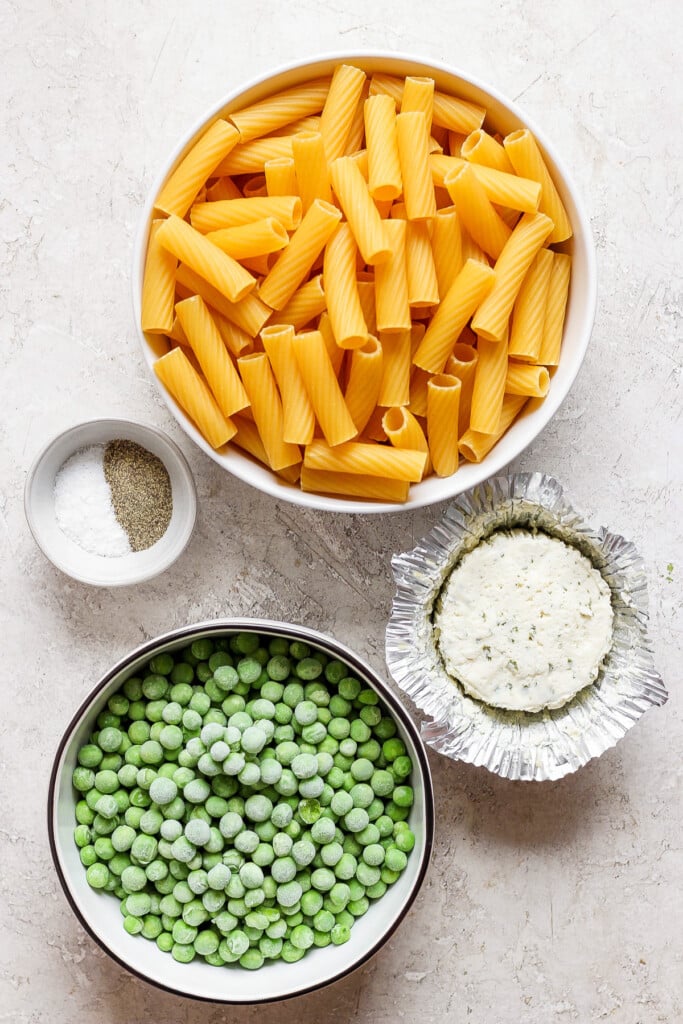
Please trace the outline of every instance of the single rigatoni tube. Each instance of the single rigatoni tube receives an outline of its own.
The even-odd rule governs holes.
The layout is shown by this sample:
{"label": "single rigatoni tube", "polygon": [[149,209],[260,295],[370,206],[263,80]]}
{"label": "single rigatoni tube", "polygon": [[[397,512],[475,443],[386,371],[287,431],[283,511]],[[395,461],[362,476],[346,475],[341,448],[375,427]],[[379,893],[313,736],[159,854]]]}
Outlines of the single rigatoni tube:
{"label": "single rigatoni tube", "polygon": [[213,185],[206,190],[206,201],[230,200],[237,198],[242,198],[242,194],[239,188],[229,176],[223,176],[215,181]]}
{"label": "single rigatoni tube", "polygon": [[380,340],[383,356],[383,371],[378,404],[385,407],[408,405],[410,398],[411,356],[411,328],[405,330],[380,333]]}
{"label": "single rigatoni tube", "polygon": [[293,342],[293,349],[310,402],[327,443],[333,447],[356,436],[357,430],[346,405],[322,333],[318,330],[295,335]]}
{"label": "single rigatoni tube", "polygon": [[205,237],[215,245],[234,259],[241,260],[279,251],[289,243],[289,237],[281,222],[271,217],[244,225],[227,228],[208,233]]}
{"label": "single rigatoni tube", "polygon": [[253,292],[248,293],[240,302],[232,303],[220,292],[189,267],[184,264],[179,264],[176,274],[176,286],[187,289],[189,293],[199,294],[212,307],[218,311],[253,337],[257,334],[272,312]]}
{"label": "single rigatoni tube", "polygon": [[235,435],[235,425],[224,417],[204,380],[194,368],[181,348],[176,348],[157,360],[153,367],[156,375],[183,411],[187,414],[210,445],[215,449],[219,448]]}
{"label": "single rigatoni tube", "polygon": [[550,377],[547,367],[516,363],[509,361],[505,383],[505,393],[510,394],[541,398],[545,397],[548,392],[550,384]]}
{"label": "single rigatoni tube", "polygon": [[366,79],[365,73],[360,69],[350,65],[341,64],[335,68],[330,86],[321,115],[320,129],[328,162],[331,162],[342,156]]}
{"label": "single rigatoni tube", "polygon": [[379,445],[352,441],[331,448],[325,441],[316,439],[305,449],[304,460],[304,468],[319,470],[354,473],[413,482],[417,482],[421,479],[427,459],[426,452],[390,448]]}
{"label": "single rigatoni tube", "polygon": [[[409,305],[412,311],[424,307],[430,307],[439,303],[439,288],[428,224],[424,221],[406,221],[405,258]],[[403,204],[394,204],[391,211],[392,218],[402,220],[405,216],[405,208]]]}
{"label": "single rigatoni tube", "polygon": [[514,173],[514,169],[502,144],[498,142],[483,129],[476,129],[467,136],[462,143],[460,149],[459,155],[472,163],[492,168],[505,173]]}
{"label": "single rigatoni tube", "polygon": [[358,294],[356,267],[358,250],[349,223],[340,223],[325,248],[323,268],[323,274],[326,285],[326,294],[328,314],[337,345],[344,349],[355,349],[364,345],[368,337],[368,330]]}
{"label": "single rigatoni tube", "polygon": [[534,214],[524,214],[512,233],[495,265],[495,284],[473,317],[472,328],[480,336],[489,340],[500,341],[506,334],[511,311],[525,275],[534,258],[554,227],[552,221],[542,213]]}
{"label": "single rigatoni tube", "polygon": [[454,169],[445,176],[444,183],[458,211],[461,220],[470,235],[484,251],[497,259],[511,233],[510,229],[496,212],[471,166],[464,161],[461,166]]}
{"label": "single rigatoni tube", "polygon": [[468,260],[445,295],[429,325],[420,345],[413,358],[415,364],[432,373],[441,373],[454,345],[467,322],[494,285],[495,275],[492,269],[474,260]]}
{"label": "single rigatoni tube", "polygon": [[297,290],[284,308],[271,316],[270,324],[291,324],[296,330],[300,330],[323,312],[327,306],[327,301],[323,285],[322,275],[318,274],[311,278]]}
{"label": "single rigatoni tube", "polygon": [[329,170],[321,133],[306,131],[292,136],[292,148],[298,191],[302,201],[304,213],[306,213],[315,199],[320,199],[330,204],[332,197]]}
{"label": "single rigatoni tube", "polygon": [[279,220],[287,231],[296,230],[301,223],[302,213],[301,198],[297,195],[229,199],[197,204],[192,207],[190,214],[192,227],[203,233],[244,224],[270,217]]}
{"label": "single rigatoni tube", "polygon": [[550,243],[562,242],[572,236],[572,228],[566,210],[535,140],[529,129],[521,129],[506,136],[504,140],[504,148],[516,172],[520,177],[529,178],[540,183],[541,189],[540,211],[548,216],[553,221],[553,229],[549,239]]}
{"label": "single rigatoni tube", "polygon": [[432,219],[436,214],[436,205],[429,161],[429,133],[426,115],[421,112],[400,113],[396,118],[398,146],[403,186],[404,202],[408,219]]}
{"label": "single rigatoni tube", "polygon": [[350,225],[362,256],[365,263],[372,265],[378,264],[388,259],[391,254],[391,248],[384,229],[385,223],[381,218],[368,191],[367,185],[358,167],[350,157],[343,157],[332,162],[330,169],[332,184],[346,218]]}
{"label": "single rigatoni tube", "polygon": [[237,262],[206,239],[203,235],[177,216],[171,215],[158,229],[156,236],[158,242],[215,288],[231,302],[236,303],[247,295],[253,288],[256,282],[254,277],[243,268]]}
{"label": "single rigatoni tube", "polygon": [[225,120],[217,119],[187,154],[165,183],[155,202],[155,208],[168,214],[184,217],[200,189],[222,161],[239,141],[239,134],[235,128]]}
{"label": "single rigatoni tube", "polygon": [[295,330],[290,324],[268,326],[261,331],[261,339],[266,353],[270,361],[280,393],[283,411],[283,438],[285,442],[304,445],[309,444],[313,437],[315,426],[315,415],[309,399],[294,351],[293,345]]}
{"label": "single rigatoni tube", "polygon": [[151,226],[146,258],[141,303],[141,325],[144,332],[155,334],[169,334],[173,326],[174,314],[175,281],[177,262],[175,255],[162,246],[156,237],[163,220],[154,220]]}
{"label": "single rigatoni tube", "polygon": [[410,484],[404,481],[328,471],[312,470],[303,465],[301,473],[301,487],[303,491],[360,497],[369,499],[403,503],[407,500]]}
{"label": "single rigatoni tube", "polygon": [[539,358],[539,362],[546,366],[555,366],[559,363],[564,323],[566,311],[570,277],[571,259],[567,254],[555,253],[549,285],[545,314],[543,337]]}
{"label": "single rigatoni tube", "polygon": [[392,446],[398,449],[407,449],[425,452],[427,456],[423,473],[423,477],[428,475],[431,469],[431,464],[429,456],[429,447],[423,430],[416,418],[406,407],[393,407],[386,410],[382,420],[382,426]]}
{"label": "single rigatoni tube", "polygon": [[266,162],[264,166],[264,173],[266,181],[266,189],[269,197],[294,196],[298,194],[298,188],[295,169],[294,159],[289,157],[281,157]]}
{"label": "single rigatoni tube", "polygon": [[395,101],[387,95],[378,95],[368,98],[364,106],[365,129],[368,165],[368,190],[373,199],[377,201],[393,200],[401,194],[402,190],[401,170],[398,146]]}
{"label": "single rigatoni tube", "polygon": [[351,155],[360,150],[363,145],[365,135],[364,112],[364,104],[368,97],[369,89],[369,81],[366,77],[353,116],[344,147],[343,155]]}
{"label": "single rigatoni tube", "polygon": [[384,225],[385,235],[388,239],[391,249],[391,254],[388,260],[375,267],[375,295],[377,328],[380,333],[387,331],[404,331],[410,329],[411,323],[406,262],[406,221],[396,219],[386,221]]}
{"label": "single rigatoni tube", "polygon": [[310,270],[341,219],[341,213],[337,208],[320,200],[315,200],[305,215],[299,227],[271,270],[260,284],[259,295],[262,301],[276,309],[282,309],[292,297]]}
{"label": "single rigatoni tube", "polygon": [[330,78],[320,78],[282,91],[229,115],[231,121],[237,129],[242,143],[261,137],[306,116],[319,113],[322,109],[326,99],[330,83]]}
{"label": "single rigatoni tube", "polygon": [[470,428],[478,433],[495,434],[498,428],[505,390],[505,382],[508,364],[508,349],[507,340],[490,341],[479,337],[478,344],[478,358],[476,366],[470,416]]}
{"label": "single rigatoni tube", "polygon": [[228,175],[263,174],[266,161],[278,158],[292,156],[292,141],[291,136],[272,136],[264,138],[259,138],[252,141],[237,145],[218,166],[215,172],[217,176]]}
{"label": "single rigatoni tube", "polygon": [[524,396],[505,395],[497,429],[494,434],[488,434],[480,433],[470,429],[461,437],[458,447],[460,452],[467,461],[474,462],[480,462],[486,456],[505,433],[520,413],[528,399]]}
{"label": "single rigatoni tube", "polygon": [[405,79],[400,108],[401,113],[414,112],[421,112],[425,114],[428,130],[431,131],[433,112],[434,90],[434,80],[428,77],[414,76],[407,76]]}
{"label": "single rigatoni tube", "polygon": [[297,445],[286,443],[283,438],[283,413],[282,404],[268,356],[264,351],[247,355],[238,359],[238,368],[250,401],[252,414],[260,435],[271,468],[276,471],[295,464],[301,460],[301,454]]}
{"label": "single rigatoni tube", "polygon": [[494,204],[523,212],[537,212],[541,196],[541,187],[538,182],[467,161],[463,159],[439,154],[432,154],[429,159],[434,186],[445,186],[445,180],[464,167],[468,167],[474,175],[489,201]]}
{"label": "single rigatoni tube", "polygon": [[534,259],[522,283],[513,309],[509,348],[510,357],[534,363],[538,362],[542,345],[548,292],[554,256],[553,252],[547,249],[541,249]]}
{"label": "single rigatoni tube", "polygon": [[458,378],[461,382],[461,388],[459,406],[458,437],[461,437],[470,426],[470,418],[472,397],[478,354],[476,348],[468,344],[460,342],[454,346],[452,354],[448,357],[445,367],[445,373]]}
{"label": "single rigatoni tube", "polygon": [[376,337],[370,336],[363,346],[353,351],[351,357],[349,375],[344,397],[349,412],[359,434],[363,431],[378,403],[383,371],[383,354],[382,347]]}
{"label": "single rigatoni tube", "polygon": [[177,303],[175,308],[180,322],[205,378],[223,415],[227,418],[250,405],[248,397],[218,329],[212,318],[208,308],[200,296],[194,296]]}
{"label": "single rigatoni tube", "polygon": [[427,426],[429,441],[429,450],[434,471],[440,477],[450,476],[457,471],[459,461],[458,438],[459,409],[462,384],[459,378],[446,374],[437,374],[430,379],[427,386]]}
{"label": "single rigatoni tube", "polygon": [[438,211],[430,226],[432,250],[440,297],[445,296],[463,265],[464,261],[462,257],[462,236],[458,216],[455,207],[449,206]]}

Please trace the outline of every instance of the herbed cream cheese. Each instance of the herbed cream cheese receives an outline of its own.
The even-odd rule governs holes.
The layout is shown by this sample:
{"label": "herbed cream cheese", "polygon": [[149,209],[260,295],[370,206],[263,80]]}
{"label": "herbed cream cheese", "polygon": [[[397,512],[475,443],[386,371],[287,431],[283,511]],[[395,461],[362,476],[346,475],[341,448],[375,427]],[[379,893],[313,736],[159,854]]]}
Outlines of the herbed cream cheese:
{"label": "herbed cream cheese", "polygon": [[586,686],[594,682],[611,645],[613,616],[610,589],[600,573],[578,549],[546,534],[517,529],[507,532],[496,532],[463,557],[444,584],[434,617],[437,645],[448,673],[472,696],[494,707],[532,712],[561,707]]}

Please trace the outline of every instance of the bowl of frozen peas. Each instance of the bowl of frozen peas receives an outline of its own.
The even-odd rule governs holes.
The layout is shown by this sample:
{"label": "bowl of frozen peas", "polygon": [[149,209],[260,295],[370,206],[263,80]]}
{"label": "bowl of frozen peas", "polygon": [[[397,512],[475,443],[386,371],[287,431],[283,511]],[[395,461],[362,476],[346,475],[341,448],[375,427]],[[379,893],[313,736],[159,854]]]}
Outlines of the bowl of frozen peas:
{"label": "bowl of frozen peas", "polygon": [[587,349],[595,313],[597,277],[590,225],[575,185],[548,137],[513,102],[463,71],[403,54],[338,54],[290,65],[239,87],[213,104],[176,144],[151,187],[137,238],[132,275],[134,312],[145,361],[169,410],[188,435],[224,469],[262,491],[299,505],[336,511],[381,512],[424,506],[453,497],[498,472],[525,449],[553,417],[573,384]]}
{"label": "bowl of frozen peas", "polygon": [[51,853],[63,890],[80,923],[109,955],[133,974],[174,993],[212,1001],[240,1004],[278,1000],[320,988],[359,967],[382,946],[409,910],[425,876],[433,839],[434,817],[430,774],[423,744],[408,714],[378,675],[353,652],[326,635],[291,624],[247,619],[210,622],[179,629],[143,644],[105,674],[75,714],[61,740],[51,775],[48,812]]}

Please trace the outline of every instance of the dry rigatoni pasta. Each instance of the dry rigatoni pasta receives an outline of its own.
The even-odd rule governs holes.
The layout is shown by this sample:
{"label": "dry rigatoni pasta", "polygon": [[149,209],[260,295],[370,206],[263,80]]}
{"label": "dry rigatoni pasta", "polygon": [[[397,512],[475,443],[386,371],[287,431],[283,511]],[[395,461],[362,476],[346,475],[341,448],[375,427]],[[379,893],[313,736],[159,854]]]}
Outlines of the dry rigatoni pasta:
{"label": "dry rigatoni pasta", "polygon": [[154,334],[169,334],[174,324],[174,304],[177,257],[160,243],[157,236],[162,220],[154,220],[151,227],[146,259],[142,293],[141,324],[143,332]]}
{"label": "dry rigatoni pasta", "polygon": [[290,324],[267,326],[261,333],[261,339],[266,353],[270,361],[280,393],[283,410],[283,439],[289,443],[306,445],[313,439],[315,426],[315,414],[309,398],[294,350],[295,330]]}
{"label": "dry rigatoni pasta", "polygon": [[140,319],[157,360],[159,379],[214,448],[228,441],[271,468],[286,484],[326,493],[397,502],[407,500],[410,485],[432,471],[445,476],[457,470],[458,458],[483,459],[529,399],[540,401],[550,385],[549,367],[558,365],[569,286],[570,257],[552,245],[571,236],[565,210],[535,142],[525,129],[502,138],[479,105],[439,90],[431,77],[374,74],[341,64],[330,77],[302,82],[221,117],[190,148],[160,192],[150,228]]}
{"label": "dry rigatoni pasta", "polygon": [[364,345],[368,337],[368,330],[359,296],[356,272],[358,249],[347,221],[338,226],[326,246],[323,266],[324,280],[329,283],[326,287],[326,300],[331,325],[337,344],[343,349],[356,349]]}
{"label": "dry rigatoni pasta", "polygon": [[377,338],[371,335],[362,347],[354,350],[351,355],[350,368],[345,393],[345,402],[359,434],[363,432],[372,414],[378,406],[378,401],[383,378],[383,350]]}
{"label": "dry rigatoni pasta", "polygon": [[180,407],[190,418],[211,446],[216,449],[227,443],[235,434],[235,425],[223,415],[204,380],[194,368],[181,348],[175,348],[155,362],[154,369],[157,376]]}
{"label": "dry rigatoni pasta", "polygon": [[278,471],[301,461],[301,453],[298,446],[284,441],[283,434],[283,413],[282,404],[268,356],[265,352],[248,354],[238,359],[238,367],[244,386],[249,398],[252,413],[271,468]]}
{"label": "dry rigatoni pasta", "polygon": [[457,471],[459,458],[458,443],[458,429],[459,411],[462,383],[458,378],[447,374],[439,374],[431,377],[427,386],[427,424],[429,440],[429,452],[435,474],[442,477],[449,476]]}
{"label": "dry rigatoni pasta", "polygon": [[335,371],[326,347],[324,338],[320,331],[310,331],[295,336],[293,340],[293,349],[305,388],[323,434],[329,445],[334,446],[355,437],[357,430],[346,405]]}
{"label": "dry rigatoni pasta", "polygon": [[176,312],[184,332],[201,368],[203,374],[222,413],[227,418],[247,407],[249,400],[236,369],[223,341],[222,337],[206,305],[200,296],[193,296],[176,304]]}

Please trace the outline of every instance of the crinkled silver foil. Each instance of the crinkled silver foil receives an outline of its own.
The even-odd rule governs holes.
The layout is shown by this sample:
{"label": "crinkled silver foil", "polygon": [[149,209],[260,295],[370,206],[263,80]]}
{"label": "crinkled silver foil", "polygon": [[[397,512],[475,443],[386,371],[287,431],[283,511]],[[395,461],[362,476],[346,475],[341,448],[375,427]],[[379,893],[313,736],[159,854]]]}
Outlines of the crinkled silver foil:
{"label": "crinkled silver foil", "polygon": [[[664,705],[669,694],[654,666],[647,626],[647,589],[642,560],[631,542],[602,528],[595,532],[566,501],[560,483],[548,475],[533,473],[494,478],[461,495],[445,512],[440,523],[410,552],[393,557],[392,566],[397,587],[386,635],[386,661],[397,684],[433,721],[422,725],[423,739],[437,751],[451,758],[484,767],[506,779],[531,781],[559,780],[616,744],[649,707]],[[596,682],[584,689],[562,708],[534,713],[498,710],[466,695],[463,689],[448,675],[436,647],[432,621],[434,605],[445,580],[459,559],[497,529],[536,528],[579,548],[600,571],[611,590],[614,615],[613,642]]]}

